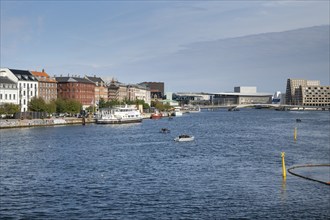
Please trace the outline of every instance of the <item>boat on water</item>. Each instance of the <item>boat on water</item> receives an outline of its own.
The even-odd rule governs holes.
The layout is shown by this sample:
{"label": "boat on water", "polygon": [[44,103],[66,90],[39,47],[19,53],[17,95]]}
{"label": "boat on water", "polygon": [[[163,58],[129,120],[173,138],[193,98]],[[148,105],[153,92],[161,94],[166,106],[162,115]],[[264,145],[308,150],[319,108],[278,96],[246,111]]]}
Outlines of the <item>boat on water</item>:
{"label": "boat on water", "polygon": [[196,113],[201,112],[200,106],[196,105],[198,106],[189,105],[185,105],[182,110],[183,112],[188,113]]}
{"label": "boat on water", "polygon": [[98,116],[96,119],[96,123],[99,124],[114,124],[133,123],[142,122],[142,118],[141,114],[134,105],[130,106],[127,105],[123,106],[118,106],[110,108],[104,108],[100,109]]}
{"label": "boat on water", "polygon": [[194,140],[194,136],[183,134],[179,136],[174,139],[174,141],[181,142],[185,142],[192,141]]}
{"label": "boat on water", "polygon": [[163,133],[170,133],[170,130],[167,128],[161,128],[160,132]]}
{"label": "boat on water", "polygon": [[174,113],[173,111],[172,116],[182,116],[183,114],[182,110],[181,112],[181,107],[175,107],[174,109]]}
{"label": "boat on water", "polygon": [[152,119],[159,119],[163,116],[162,113],[158,112],[160,111],[155,111],[157,112],[152,113],[150,117]]}

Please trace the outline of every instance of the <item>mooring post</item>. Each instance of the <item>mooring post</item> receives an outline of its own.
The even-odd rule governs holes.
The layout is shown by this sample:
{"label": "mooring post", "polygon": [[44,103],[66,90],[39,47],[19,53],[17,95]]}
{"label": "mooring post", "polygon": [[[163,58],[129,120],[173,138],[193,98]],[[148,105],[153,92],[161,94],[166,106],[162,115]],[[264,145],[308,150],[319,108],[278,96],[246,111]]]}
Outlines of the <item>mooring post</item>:
{"label": "mooring post", "polygon": [[283,152],[281,153],[282,161],[282,174],[283,178],[286,178],[286,174],[285,161],[285,152]]}

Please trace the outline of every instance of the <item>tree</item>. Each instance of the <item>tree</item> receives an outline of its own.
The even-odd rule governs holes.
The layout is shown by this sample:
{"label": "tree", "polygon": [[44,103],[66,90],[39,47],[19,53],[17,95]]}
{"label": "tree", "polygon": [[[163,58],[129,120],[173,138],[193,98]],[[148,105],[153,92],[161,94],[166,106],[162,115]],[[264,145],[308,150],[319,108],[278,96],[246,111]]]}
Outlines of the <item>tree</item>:
{"label": "tree", "polygon": [[39,97],[33,97],[29,103],[28,105],[28,109],[31,111],[40,112],[45,112],[47,108],[46,105],[45,100],[44,102],[43,98]]}
{"label": "tree", "polygon": [[20,108],[19,105],[17,105],[10,103],[5,103],[2,105],[0,105],[0,114],[10,115],[14,114],[18,112],[20,112]]}
{"label": "tree", "polygon": [[106,107],[106,103],[108,103],[103,99],[105,98],[100,98],[99,103],[99,108],[103,108]]}
{"label": "tree", "polygon": [[67,112],[66,109],[66,103],[64,99],[60,98],[59,98],[55,101],[56,109],[56,113],[63,113]]}
{"label": "tree", "polygon": [[46,112],[50,114],[57,112],[56,111],[56,101],[55,100],[51,100],[51,102],[47,104],[46,105]]}
{"label": "tree", "polygon": [[151,104],[151,106],[156,108],[157,109],[161,111],[166,111],[172,108],[169,104],[164,104],[158,101],[152,101]]}
{"label": "tree", "polygon": [[67,110],[66,112],[70,114],[72,114],[79,113],[82,108],[82,104],[78,101],[73,99],[67,99],[66,101],[65,99],[66,105],[66,110]]}

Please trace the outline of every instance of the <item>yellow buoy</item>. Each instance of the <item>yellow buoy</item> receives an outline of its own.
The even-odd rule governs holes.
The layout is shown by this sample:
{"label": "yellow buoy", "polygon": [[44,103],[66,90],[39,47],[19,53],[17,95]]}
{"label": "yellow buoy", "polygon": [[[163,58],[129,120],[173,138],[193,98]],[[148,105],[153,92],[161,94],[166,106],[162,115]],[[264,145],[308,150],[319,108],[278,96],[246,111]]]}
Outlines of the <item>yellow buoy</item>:
{"label": "yellow buoy", "polygon": [[282,161],[282,172],[283,178],[286,178],[286,174],[285,161],[285,152],[283,152],[281,153]]}
{"label": "yellow buoy", "polygon": [[295,126],[294,133],[294,141],[298,140],[297,139],[297,128]]}

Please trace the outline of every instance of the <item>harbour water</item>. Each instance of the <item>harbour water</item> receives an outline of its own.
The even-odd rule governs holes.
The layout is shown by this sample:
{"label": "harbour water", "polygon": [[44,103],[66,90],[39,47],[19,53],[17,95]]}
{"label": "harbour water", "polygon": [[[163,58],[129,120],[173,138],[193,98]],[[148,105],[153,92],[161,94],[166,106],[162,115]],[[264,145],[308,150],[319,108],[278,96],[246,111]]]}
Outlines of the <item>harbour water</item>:
{"label": "harbour water", "polygon": [[[304,179],[288,174],[286,180],[282,179],[281,152],[285,152],[285,160],[287,168],[297,165],[310,164],[330,164],[330,113],[321,111],[285,112],[265,110],[243,110],[236,112],[221,110],[187,114],[172,119],[145,120],[141,123],[117,125],[98,125],[94,124],[12,129],[1,130],[0,167],[0,219],[7,219],[330,219],[330,187],[326,185]],[[307,171],[307,175],[330,181],[330,173],[329,166],[315,172]],[[195,135],[195,142],[173,142],[174,138],[183,133]],[[160,132],[160,128],[168,128],[171,132],[165,134]],[[293,139],[294,127],[297,127],[297,141]],[[301,119],[300,123],[295,122],[297,118]]]}

